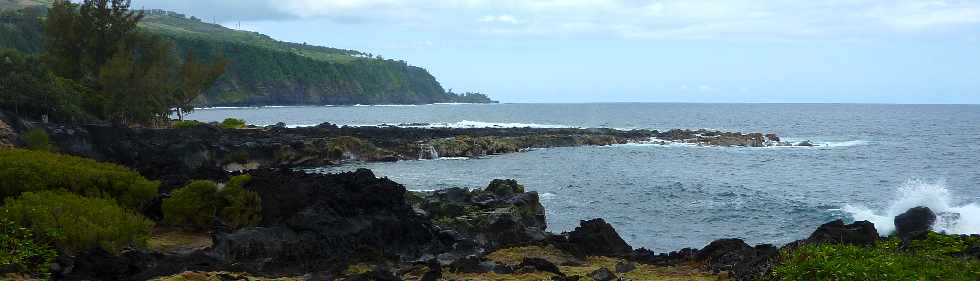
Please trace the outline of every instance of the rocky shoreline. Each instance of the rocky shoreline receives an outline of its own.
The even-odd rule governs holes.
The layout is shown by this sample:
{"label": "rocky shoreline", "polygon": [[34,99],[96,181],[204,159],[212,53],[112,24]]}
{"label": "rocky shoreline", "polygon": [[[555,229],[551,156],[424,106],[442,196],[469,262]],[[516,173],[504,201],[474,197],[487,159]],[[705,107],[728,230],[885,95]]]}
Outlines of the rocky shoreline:
{"label": "rocky shoreline", "polygon": [[[684,249],[668,253],[656,253],[642,248],[634,249],[623,240],[612,226],[601,219],[583,220],[578,228],[566,233],[549,233],[537,192],[525,192],[523,186],[512,180],[493,180],[485,189],[454,189],[415,193],[386,178],[378,178],[369,170],[327,175],[278,169],[252,171],[253,181],[244,186],[262,196],[262,221],[259,226],[229,232],[218,223],[210,234],[211,246],[181,253],[146,250],[130,250],[117,257],[98,250],[59,259],[55,273],[58,279],[136,280],[177,278],[189,274],[216,274],[221,271],[263,277],[291,277],[295,280],[477,280],[489,276],[511,276],[515,280],[616,280],[653,269],[690,270],[684,276],[699,280],[754,280],[771,271],[783,251],[810,244],[839,244],[870,245],[882,238],[870,222],[847,224],[839,220],[819,226],[808,238],[780,247],[766,244],[752,246],[739,239],[719,239],[700,249]],[[896,218],[900,237],[910,240],[927,233],[935,214],[919,208]]]}
{"label": "rocky shoreline", "polygon": [[0,147],[21,145],[17,135],[33,128],[42,128],[50,137],[50,141],[60,152],[124,165],[132,168],[149,178],[160,180],[167,186],[178,186],[192,179],[226,180],[226,173],[269,168],[319,167],[353,161],[372,162],[385,162],[453,157],[477,157],[526,151],[530,149],[584,146],[601,146],[632,143],[682,143],[695,145],[745,147],[793,146],[809,146],[808,142],[796,144],[781,141],[775,134],[722,132],[705,130],[686,130],[676,129],[662,132],[654,130],[634,130],[559,128],[431,128],[384,126],[378,127],[340,127],[327,123],[312,127],[288,128],[282,124],[264,127],[251,126],[243,129],[225,129],[209,124],[180,129],[123,128],[98,125],[81,125],[41,124],[0,112]]}
{"label": "rocky shoreline", "polygon": [[[146,217],[159,221],[162,216],[159,202],[170,195],[170,189],[193,179],[210,179],[225,183],[230,176],[246,173],[252,178],[241,187],[261,198],[261,220],[257,225],[235,230],[217,218],[206,231],[198,229],[179,239],[156,233],[150,244],[177,246],[130,249],[117,255],[98,249],[58,257],[51,269],[54,278],[69,280],[515,280],[755,280],[768,276],[787,254],[806,245],[873,245],[885,238],[867,221],[848,224],[838,219],[818,227],[809,237],[787,245],[749,245],[740,239],[719,239],[699,249],[688,248],[666,253],[634,248],[621,238],[613,226],[599,218],[582,221],[576,229],[563,233],[550,233],[539,195],[513,180],[494,180],[482,188],[456,188],[427,192],[409,192],[404,186],[366,170],[336,174],[305,173],[296,168],[341,163],[345,161],[390,161],[424,159],[442,156],[467,157],[517,152],[535,148],[618,144],[656,140],[700,145],[757,147],[787,145],[774,135],[678,130],[663,132],[642,130],[620,131],[609,129],[435,129],[384,127],[338,127],[330,124],[294,129],[277,126],[229,130],[207,125],[184,129],[147,129],[92,126],[40,125],[0,113],[0,148],[25,146],[25,140],[18,136],[38,127],[49,134],[51,143],[60,152],[122,164],[163,183],[157,203],[141,211]],[[929,235],[937,216],[925,208],[916,208],[894,219],[903,246]],[[973,259],[980,258],[980,236],[973,236],[970,244],[948,255]]]}

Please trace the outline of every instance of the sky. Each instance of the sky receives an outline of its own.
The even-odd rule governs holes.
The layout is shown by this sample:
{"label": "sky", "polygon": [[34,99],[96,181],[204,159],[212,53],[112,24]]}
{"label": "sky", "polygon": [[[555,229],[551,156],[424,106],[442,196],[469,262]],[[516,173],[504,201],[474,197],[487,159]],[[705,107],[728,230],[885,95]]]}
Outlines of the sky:
{"label": "sky", "polygon": [[133,7],[168,9],[192,15],[230,27],[261,32],[280,40],[356,50],[403,60],[429,70],[448,90],[481,92],[503,102],[792,102],[841,103],[980,103],[980,0],[620,0],[133,0]]}

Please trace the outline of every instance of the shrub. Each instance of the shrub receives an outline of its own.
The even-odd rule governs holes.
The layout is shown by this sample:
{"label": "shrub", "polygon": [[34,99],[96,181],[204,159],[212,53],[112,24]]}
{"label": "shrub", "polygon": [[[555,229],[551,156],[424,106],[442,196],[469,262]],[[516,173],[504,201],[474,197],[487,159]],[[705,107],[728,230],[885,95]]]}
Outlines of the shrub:
{"label": "shrub", "polygon": [[217,196],[217,184],[211,181],[193,181],[184,187],[174,190],[170,198],[165,199],[162,204],[165,223],[173,225],[186,225],[200,227],[206,227],[210,225],[218,207]]}
{"label": "shrub", "polygon": [[[968,238],[931,234],[927,240],[913,242],[907,249],[899,250],[900,241],[896,238],[882,241],[873,246],[835,245],[828,244],[816,245],[806,245],[793,251],[783,253],[781,264],[774,269],[773,276],[775,280],[980,280],[980,260],[957,258],[950,254],[966,251]],[[976,245],[980,245],[980,241],[973,241]]]}
{"label": "shrub", "polygon": [[172,127],[178,129],[182,129],[193,128],[199,126],[204,125],[204,123],[194,120],[180,120],[182,121],[177,121],[173,122]]}
{"label": "shrub", "polygon": [[219,124],[219,127],[227,129],[238,129],[243,128],[247,125],[246,124],[245,120],[241,119],[232,118],[228,118],[224,120]]}
{"label": "shrub", "polygon": [[219,214],[221,220],[233,228],[237,229],[242,227],[255,226],[261,221],[261,199],[258,193],[244,189],[244,185],[252,180],[250,175],[241,175],[231,178],[228,184],[218,192],[218,196],[221,200],[221,210]]}
{"label": "shrub", "polygon": [[247,174],[231,178],[224,188],[219,189],[216,183],[209,181],[195,181],[180,189],[174,191],[171,197],[163,201],[163,209],[165,222],[172,225],[190,226],[204,228],[210,226],[214,218],[219,218],[223,222],[235,229],[244,227],[257,225],[261,220],[261,198],[257,193],[246,190],[242,187],[252,179]]}
{"label": "shrub", "polygon": [[47,152],[13,149],[11,150],[0,150],[0,180],[0,197],[5,198],[19,195],[24,192],[63,189],[88,197],[107,197],[116,199],[120,205],[133,209],[138,209],[145,205],[157,195],[158,182],[149,181],[130,169],[118,165],[98,162],[93,160]]}
{"label": "shrub", "polygon": [[50,265],[58,254],[50,245],[43,243],[37,241],[31,229],[23,227],[12,221],[0,218],[0,270],[7,269],[22,273],[29,273],[42,278],[48,278]]}
{"label": "shrub", "polygon": [[21,135],[21,139],[26,144],[27,148],[31,150],[50,151],[54,151],[54,146],[50,142],[49,136],[46,131],[40,128],[35,128],[28,131]]}
{"label": "shrub", "polygon": [[8,198],[0,211],[0,218],[11,220],[31,229],[37,238],[52,241],[57,248],[66,253],[73,254],[92,249],[101,248],[111,253],[117,254],[123,249],[129,247],[145,247],[153,222],[131,211],[118,206],[113,200],[109,199],[84,197],[63,191],[43,191],[37,193],[27,192],[16,198]]}

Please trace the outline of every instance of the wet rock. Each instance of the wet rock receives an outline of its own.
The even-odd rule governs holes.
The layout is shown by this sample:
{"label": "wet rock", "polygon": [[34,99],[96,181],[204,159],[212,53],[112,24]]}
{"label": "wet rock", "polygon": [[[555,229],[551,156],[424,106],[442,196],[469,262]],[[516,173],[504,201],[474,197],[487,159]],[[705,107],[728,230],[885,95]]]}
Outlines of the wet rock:
{"label": "wet rock", "polygon": [[896,229],[896,234],[904,241],[923,238],[931,229],[937,218],[936,214],[930,208],[919,206],[911,209],[895,217],[894,221]]}
{"label": "wet rock", "polygon": [[581,256],[607,256],[626,257],[631,255],[632,249],[619,235],[613,227],[602,219],[592,219],[594,220],[581,221],[579,227],[572,231],[564,234],[563,241],[558,241],[559,246],[570,252],[574,253]]}
{"label": "wet rock", "polygon": [[589,274],[589,277],[596,281],[609,281],[617,279],[617,276],[607,268],[603,267],[594,271]]}
{"label": "wet rock", "polygon": [[815,144],[808,140],[805,141],[801,142],[800,142],[796,144],[796,146],[807,147],[812,147],[816,146]]}
{"label": "wet rock", "polygon": [[822,243],[839,244],[871,245],[879,239],[879,235],[873,223],[866,221],[860,221],[850,224],[846,224],[841,220],[837,220],[825,224],[818,227],[804,243],[818,244]]}
{"label": "wet rock", "polygon": [[520,268],[529,268],[534,270],[532,271],[539,271],[552,273],[558,275],[564,275],[560,270],[558,266],[551,262],[545,259],[539,258],[531,258],[525,257],[522,262],[517,266]]}

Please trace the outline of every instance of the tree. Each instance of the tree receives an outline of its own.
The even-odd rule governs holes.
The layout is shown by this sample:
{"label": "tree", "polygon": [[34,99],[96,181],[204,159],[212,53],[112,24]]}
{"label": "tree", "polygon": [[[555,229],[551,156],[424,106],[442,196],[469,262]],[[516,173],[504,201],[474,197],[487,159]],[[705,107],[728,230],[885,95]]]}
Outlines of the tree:
{"label": "tree", "polygon": [[218,80],[225,71],[227,63],[224,59],[220,59],[216,62],[212,64],[199,63],[195,59],[193,52],[188,51],[183,65],[181,69],[180,77],[181,81],[176,95],[178,120],[183,121],[183,114],[193,110],[193,101]]}
{"label": "tree", "polygon": [[51,7],[46,24],[45,49],[48,61],[52,64],[53,68],[60,76],[71,79],[93,80],[98,79],[101,70],[117,52],[122,51],[119,47],[125,40],[138,32],[137,25],[143,17],[143,13],[129,10],[131,0],[84,0],[80,5],[64,0],[56,0]]}
{"label": "tree", "polygon": [[80,5],[63,0],[56,0],[50,11],[46,22],[45,45],[45,59],[59,76],[79,81],[90,89],[84,103],[87,112],[101,119],[123,124],[147,124],[169,118],[172,109],[177,108],[181,120],[183,111],[192,110],[191,103],[223,74],[226,64],[222,58],[213,64],[198,63],[191,54],[182,66],[172,43],[160,36],[140,31],[138,24],[144,17],[143,13],[129,10],[131,0],[84,0]]}

